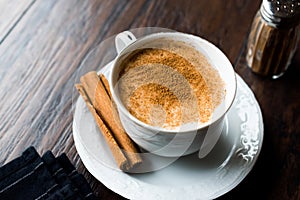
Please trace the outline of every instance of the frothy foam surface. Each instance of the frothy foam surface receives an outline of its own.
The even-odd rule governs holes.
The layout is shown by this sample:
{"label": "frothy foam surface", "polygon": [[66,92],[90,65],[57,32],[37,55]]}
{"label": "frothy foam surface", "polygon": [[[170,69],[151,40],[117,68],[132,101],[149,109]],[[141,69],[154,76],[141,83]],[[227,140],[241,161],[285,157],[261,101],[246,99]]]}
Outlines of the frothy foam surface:
{"label": "frothy foam surface", "polygon": [[225,92],[224,83],[216,69],[212,67],[204,55],[192,47],[183,42],[174,41],[166,39],[151,42],[146,48],[137,50],[131,53],[122,63],[123,70],[120,74],[118,85],[121,100],[131,114],[141,121],[150,125],[170,129],[174,129],[184,124],[196,122],[205,123],[211,118],[214,108],[220,104],[224,98]]}

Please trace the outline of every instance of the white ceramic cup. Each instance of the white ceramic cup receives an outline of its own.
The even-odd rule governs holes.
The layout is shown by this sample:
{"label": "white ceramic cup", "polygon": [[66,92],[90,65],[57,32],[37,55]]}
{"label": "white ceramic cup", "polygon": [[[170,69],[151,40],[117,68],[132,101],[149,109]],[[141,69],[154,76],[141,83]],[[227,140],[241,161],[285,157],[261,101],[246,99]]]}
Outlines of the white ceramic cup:
{"label": "white ceramic cup", "polygon": [[[118,54],[113,64],[109,78],[112,95],[118,109],[121,122],[128,135],[132,138],[134,142],[144,149],[152,153],[163,156],[172,157],[177,157],[193,153],[199,150],[199,158],[205,157],[211,150],[217,142],[222,131],[223,127],[223,123],[225,115],[231,106],[234,100],[236,91],[236,79],[234,70],[230,62],[224,54],[215,46],[209,42],[199,37],[193,35],[177,32],[170,32],[154,33],[138,39],[128,30],[117,35],[115,39],[115,43]],[[226,93],[224,99],[218,107],[214,111],[209,121],[195,126],[182,127],[175,130],[151,126],[139,120],[130,114],[120,99],[119,92],[117,86],[121,70],[121,64],[127,56],[135,50],[143,48],[152,43],[150,41],[165,40],[166,38],[177,41],[182,41],[193,46],[197,50],[203,54],[214,68],[217,69],[225,84]]]}

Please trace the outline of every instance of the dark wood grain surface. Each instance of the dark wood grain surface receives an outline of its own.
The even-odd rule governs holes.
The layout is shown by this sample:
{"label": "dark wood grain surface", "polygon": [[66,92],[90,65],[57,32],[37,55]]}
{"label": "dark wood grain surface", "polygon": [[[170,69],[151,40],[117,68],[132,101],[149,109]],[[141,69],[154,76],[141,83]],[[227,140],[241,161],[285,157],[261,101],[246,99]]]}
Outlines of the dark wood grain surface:
{"label": "dark wood grain surface", "polygon": [[88,54],[97,44],[109,37],[124,30],[141,27],[162,27],[194,34],[207,39],[219,47],[228,57],[235,66],[237,73],[241,75],[252,89],[262,109],[265,133],[262,151],[256,164],[248,176],[234,189],[219,199],[242,199],[246,198],[265,199],[300,199],[300,93],[299,89],[300,55],[299,50],[288,72],[281,79],[273,81],[254,75],[245,65],[245,43],[252,19],[260,5],[261,1],[233,0],[224,1],[216,0],[158,0],[154,1],[144,0],[74,0],[70,1],[56,0],[1,0],[0,6],[0,166],[8,162],[16,157],[29,146],[35,146],[40,154],[51,149],[55,155],[65,152],[79,171],[85,175],[99,199],[122,199],[91,176],[82,163],[76,151],[72,135],[72,125],[74,106],[77,97],[74,93],[74,84],[78,77],[78,70]]}

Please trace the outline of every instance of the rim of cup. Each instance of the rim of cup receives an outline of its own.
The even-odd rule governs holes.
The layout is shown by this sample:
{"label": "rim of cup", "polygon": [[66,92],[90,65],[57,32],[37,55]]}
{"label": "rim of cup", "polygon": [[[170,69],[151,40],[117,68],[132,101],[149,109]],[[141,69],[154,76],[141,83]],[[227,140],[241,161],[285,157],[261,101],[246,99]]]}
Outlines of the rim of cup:
{"label": "rim of cup", "polygon": [[[209,126],[222,118],[228,111],[232,105],[236,95],[237,85],[236,77],[234,69],[231,63],[227,57],[220,49],[210,42],[198,36],[190,34],[178,32],[162,32],[158,33],[155,33],[139,38],[128,45],[118,54],[113,63],[112,69],[109,77],[112,96],[120,113],[120,111],[128,117],[138,125],[151,130],[159,132],[174,133],[184,133],[198,130],[209,127]],[[198,125],[189,126],[182,128],[183,125],[178,126],[178,128],[172,129],[165,128],[157,126],[153,126],[141,121],[131,114],[120,99],[118,94],[116,94],[115,88],[119,78],[120,69],[118,69],[119,65],[123,60],[125,58],[136,49],[142,49],[144,46],[138,46],[139,44],[147,41],[148,40],[160,39],[164,39],[168,36],[168,39],[179,37],[184,39],[178,41],[183,41],[190,45],[204,55],[209,62],[219,73],[221,77],[225,84],[226,93],[220,105],[217,106],[213,111],[211,115],[211,119],[204,123],[194,122]],[[222,64],[226,69],[226,73],[228,77],[224,77],[225,75],[221,74],[219,68],[212,61],[217,59],[210,54],[206,52],[199,51],[199,49],[195,48],[194,44],[199,44],[202,50],[209,51],[213,51],[218,57],[218,62],[225,62]],[[222,107],[222,112],[215,113],[218,108],[219,108]],[[139,48],[135,48],[136,45]],[[191,40],[193,41],[191,44]]]}

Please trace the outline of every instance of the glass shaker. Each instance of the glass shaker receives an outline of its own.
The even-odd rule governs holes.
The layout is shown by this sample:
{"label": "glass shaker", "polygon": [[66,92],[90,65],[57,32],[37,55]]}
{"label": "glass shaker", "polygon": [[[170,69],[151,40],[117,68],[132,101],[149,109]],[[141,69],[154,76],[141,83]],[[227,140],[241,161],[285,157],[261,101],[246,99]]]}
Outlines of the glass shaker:
{"label": "glass shaker", "polygon": [[274,80],[284,74],[290,63],[297,47],[300,34],[299,35],[300,25],[300,0],[263,0],[260,8],[253,20],[251,30],[248,39],[246,60],[248,65],[252,70],[254,72],[261,75],[272,77]]}

